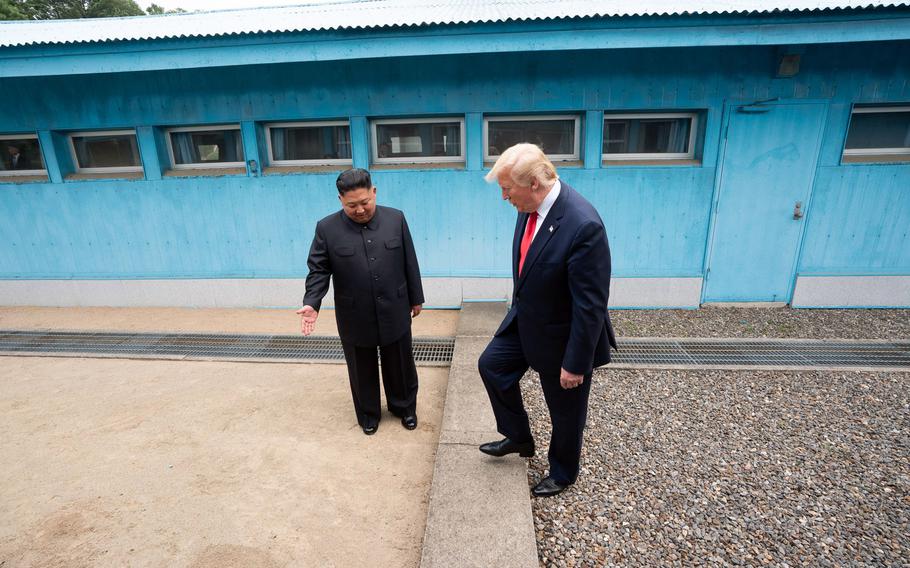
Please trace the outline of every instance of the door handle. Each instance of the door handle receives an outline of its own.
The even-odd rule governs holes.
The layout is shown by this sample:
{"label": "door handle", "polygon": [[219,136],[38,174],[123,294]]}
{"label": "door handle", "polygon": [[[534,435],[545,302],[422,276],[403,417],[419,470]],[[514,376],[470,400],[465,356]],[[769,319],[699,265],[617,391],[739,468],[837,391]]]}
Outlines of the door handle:
{"label": "door handle", "polygon": [[804,215],[802,208],[802,201],[797,201],[794,208],[793,215],[793,220],[797,220],[801,219]]}

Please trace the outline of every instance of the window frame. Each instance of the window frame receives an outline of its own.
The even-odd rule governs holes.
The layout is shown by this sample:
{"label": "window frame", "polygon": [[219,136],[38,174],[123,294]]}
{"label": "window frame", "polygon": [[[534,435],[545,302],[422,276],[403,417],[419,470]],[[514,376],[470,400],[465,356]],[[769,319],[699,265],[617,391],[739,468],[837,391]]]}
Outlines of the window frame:
{"label": "window frame", "polygon": [[274,159],[271,130],[273,128],[316,127],[339,126],[347,126],[349,131],[349,137],[351,134],[351,126],[349,120],[330,120],[326,121],[289,121],[265,123],[264,126],[267,145],[268,158],[270,166],[311,166],[334,165],[349,165],[353,164],[353,140],[351,136],[351,151],[352,157],[347,159],[326,159],[304,160],[278,160]]}
{"label": "window frame", "polygon": [[[699,112],[658,112],[614,113],[605,111],[603,121],[603,130],[601,138],[601,158],[603,162],[622,161],[677,160],[695,160],[695,149],[698,139],[699,117]],[[659,119],[662,118],[687,118],[691,119],[688,143],[688,152],[681,153],[677,152],[673,153],[603,153],[603,146],[607,131],[606,122],[611,119]]]}
{"label": "window frame", "polygon": [[[448,117],[426,117],[370,119],[370,147],[371,163],[377,165],[412,164],[430,164],[443,163],[447,164],[466,163],[465,116],[452,116]],[[450,123],[458,123],[460,131],[460,154],[456,156],[431,156],[378,158],[378,135],[377,126],[388,124],[427,124]]]}
{"label": "window frame", "polygon": [[[167,148],[170,161],[170,168],[173,170],[206,170],[221,169],[246,168],[246,150],[243,139],[240,123],[224,124],[170,127],[164,129]],[[215,130],[237,130],[240,134],[241,149],[244,157],[243,161],[231,162],[198,163],[186,164],[176,164],[171,135],[173,133],[209,131]]]}
{"label": "window frame", "polygon": [[910,147],[888,148],[875,148],[847,149],[846,144],[850,134],[850,129],[853,124],[853,116],[856,114],[871,114],[892,113],[899,112],[910,113],[910,105],[892,106],[864,106],[858,107],[854,105],[851,111],[849,120],[844,138],[842,153],[842,157],[871,157],[880,156],[884,157],[905,156],[910,156]]}
{"label": "window frame", "polygon": [[42,169],[18,170],[0,170],[0,177],[20,177],[48,175],[47,167],[44,158],[44,152],[41,146],[40,140],[37,134],[24,133],[22,134],[0,134],[0,146],[3,146],[2,142],[6,140],[37,140],[42,162],[46,166]]}
{"label": "window frame", "polygon": [[489,122],[538,121],[545,120],[574,120],[574,127],[573,154],[546,154],[547,158],[555,162],[574,162],[581,161],[581,114],[551,114],[537,115],[533,114],[521,115],[498,115],[484,116],[482,129],[483,157],[484,163],[491,163],[496,161],[501,154],[493,156],[489,154]]}
{"label": "window frame", "polygon": [[[144,172],[144,169],[141,152],[139,148],[138,136],[134,127],[130,129],[98,130],[76,131],[67,133],[67,138],[73,163],[73,168],[76,173],[83,174],[130,173]],[[135,166],[93,167],[81,167],[78,158],[75,148],[74,137],[81,137],[120,136],[118,135],[131,135],[135,138],[139,160],[139,165]]]}

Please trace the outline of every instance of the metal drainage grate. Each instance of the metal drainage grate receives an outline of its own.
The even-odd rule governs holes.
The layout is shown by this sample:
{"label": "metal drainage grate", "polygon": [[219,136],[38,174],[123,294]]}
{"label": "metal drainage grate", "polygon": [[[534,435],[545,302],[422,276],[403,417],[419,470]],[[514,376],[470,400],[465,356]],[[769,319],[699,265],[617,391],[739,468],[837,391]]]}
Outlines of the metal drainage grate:
{"label": "metal drainage grate", "polygon": [[[255,335],[120,333],[112,332],[57,332],[0,330],[0,353],[5,355],[88,356],[176,359],[341,362],[344,358],[339,337],[321,336],[316,337]],[[619,350],[613,354],[613,363],[634,366],[741,367],[910,368],[910,342],[851,342],[845,341],[769,340],[641,339],[621,339]],[[454,338],[416,337],[412,344],[416,362],[425,365],[449,365],[453,356]]]}
{"label": "metal drainage grate", "polygon": [[862,342],[803,340],[716,340],[682,339],[627,339],[620,342],[620,349],[612,355],[614,363],[643,366],[664,365],[742,367],[869,367],[910,368],[910,342]]}
{"label": "metal drainage grate", "polygon": [[[344,356],[339,337],[320,336],[227,335],[186,333],[176,334],[125,333],[107,332],[57,332],[0,330],[0,355],[32,354],[67,356],[108,356],[156,358],[281,361],[344,361]],[[451,361],[455,339],[418,337],[413,339],[413,352],[417,363],[427,365],[448,365]]]}

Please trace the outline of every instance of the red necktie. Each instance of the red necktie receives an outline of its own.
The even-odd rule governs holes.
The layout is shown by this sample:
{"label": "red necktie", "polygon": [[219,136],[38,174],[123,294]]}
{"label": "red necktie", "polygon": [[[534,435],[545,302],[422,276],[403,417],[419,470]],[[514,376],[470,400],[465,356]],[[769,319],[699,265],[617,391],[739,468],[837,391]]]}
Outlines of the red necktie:
{"label": "red necktie", "polygon": [[522,240],[520,246],[519,275],[521,275],[521,273],[525,259],[533,238],[538,216],[537,211],[530,213],[527,223],[526,229]]}

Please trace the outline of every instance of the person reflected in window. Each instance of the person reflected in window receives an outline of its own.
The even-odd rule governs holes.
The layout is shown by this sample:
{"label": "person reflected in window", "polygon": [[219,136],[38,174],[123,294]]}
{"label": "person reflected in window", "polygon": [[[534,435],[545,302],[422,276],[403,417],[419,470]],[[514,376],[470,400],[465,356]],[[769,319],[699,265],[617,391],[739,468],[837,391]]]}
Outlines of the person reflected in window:
{"label": "person reflected in window", "polygon": [[8,170],[28,170],[32,169],[30,161],[28,157],[21,153],[21,149],[18,145],[10,144],[6,147],[9,155],[8,166]]}

